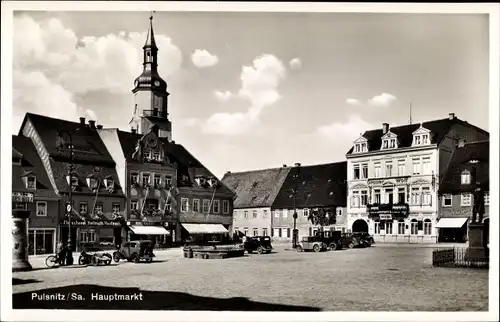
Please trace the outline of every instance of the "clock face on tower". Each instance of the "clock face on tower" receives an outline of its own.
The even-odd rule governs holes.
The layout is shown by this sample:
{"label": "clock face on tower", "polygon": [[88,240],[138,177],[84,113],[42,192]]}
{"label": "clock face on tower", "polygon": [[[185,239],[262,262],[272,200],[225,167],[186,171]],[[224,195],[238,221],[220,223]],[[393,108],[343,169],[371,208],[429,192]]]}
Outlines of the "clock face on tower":
{"label": "clock face on tower", "polygon": [[157,79],[154,83],[155,86],[159,87],[160,85],[160,83]]}

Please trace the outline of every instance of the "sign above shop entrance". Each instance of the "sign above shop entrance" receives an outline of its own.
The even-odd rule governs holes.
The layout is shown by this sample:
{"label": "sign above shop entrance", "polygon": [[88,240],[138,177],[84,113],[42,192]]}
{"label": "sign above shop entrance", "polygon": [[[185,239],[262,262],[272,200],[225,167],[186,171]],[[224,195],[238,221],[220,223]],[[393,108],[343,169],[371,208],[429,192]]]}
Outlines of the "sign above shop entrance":
{"label": "sign above shop entrance", "polygon": [[368,205],[367,206],[367,212],[371,215],[384,215],[382,214],[391,215],[408,216],[409,212],[409,205],[407,204],[370,204]]}

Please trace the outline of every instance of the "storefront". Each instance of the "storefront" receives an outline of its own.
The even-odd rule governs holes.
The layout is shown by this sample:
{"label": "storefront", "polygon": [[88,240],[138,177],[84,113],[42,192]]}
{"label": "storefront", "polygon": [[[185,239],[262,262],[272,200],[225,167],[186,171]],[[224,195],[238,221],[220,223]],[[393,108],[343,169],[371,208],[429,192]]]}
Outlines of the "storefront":
{"label": "storefront", "polygon": [[[122,225],[120,221],[108,220],[71,220],[72,230],[72,236],[74,248],[77,251],[90,248],[105,249],[112,248],[117,244],[121,244],[122,240]],[[63,220],[62,223],[61,232],[62,240],[67,240],[68,236],[68,220]]]}
{"label": "storefront", "polygon": [[143,219],[140,221],[131,221],[127,222],[127,235],[129,241],[138,240],[151,240],[155,246],[161,248],[171,246],[172,242],[173,235],[175,234],[172,224],[163,221],[161,216],[143,216]]}
{"label": "storefront", "polygon": [[181,235],[183,240],[188,240],[196,242],[221,241],[229,238],[229,231],[224,225],[220,224],[210,224],[188,223],[182,223],[182,228]]}
{"label": "storefront", "polygon": [[469,217],[455,217],[453,218],[440,218],[436,226],[439,230],[439,237],[438,242],[466,242],[468,233],[467,224]]}

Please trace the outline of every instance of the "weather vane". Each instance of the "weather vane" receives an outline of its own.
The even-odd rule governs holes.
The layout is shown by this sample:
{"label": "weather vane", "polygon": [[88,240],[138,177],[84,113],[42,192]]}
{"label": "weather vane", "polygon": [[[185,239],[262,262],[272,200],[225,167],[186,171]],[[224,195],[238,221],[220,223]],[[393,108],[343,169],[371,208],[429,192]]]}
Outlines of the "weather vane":
{"label": "weather vane", "polygon": [[152,20],[153,20],[153,14],[157,11],[152,10],[154,11],[150,11],[150,15],[149,19]]}

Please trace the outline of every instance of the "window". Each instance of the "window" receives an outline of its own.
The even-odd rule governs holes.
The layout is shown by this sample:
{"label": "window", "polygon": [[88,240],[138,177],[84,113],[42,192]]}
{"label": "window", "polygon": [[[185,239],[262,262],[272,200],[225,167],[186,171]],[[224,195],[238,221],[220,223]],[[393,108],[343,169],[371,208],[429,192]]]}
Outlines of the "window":
{"label": "window", "polygon": [[280,216],[280,210],[275,210],[275,215],[274,216],[275,218],[279,218]]}
{"label": "window", "polygon": [[422,137],[422,144],[424,145],[429,144],[429,135],[427,134],[423,134]]}
{"label": "window", "polygon": [[432,172],[431,165],[431,161],[430,157],[424,157],[422,161],[423,165],[423,169],[422,170],[423,174],[431,174]]}
{"label": "window", "polygon": [[375,221],[374,226],[374,234],[380,234],[380,223],[379,221]]}
{"label": "window", "polygon": [[144,155],[146,159],[149,159],[149,161],[152,157],[152,151],[148,150],[150,151],[145,151]]}
{"label": "window", "polygon": [[158,188],[160,187],[161,183],[161,179],[160,175],[154,175],[154,186]]}
{"label": "window", "polygon": [[263,218],[267,218],[268,212],[267,214],[267,210],[263,210]]}
{"label": "window", "polygon": [[248,217],[248,211],[244,211],[244,218],[247,219]]}
{"label": "window", "polygon": [[13,209],[25,210],[29,209],[27,207],[27,203],[23,202],[17,202],[12,205]]}
{"label": "window", "polygon": [[187,198],[181,198],[181,212],[187,212],[188,210],[189,203],[189,199]]}
{"label": "window", "polygon": [[420,174],[420,159],[413,159],[413,174],[416,175]]}
{"label": "window", "polygon": [[386,139],[384,140],[383,141],[383,149],[387,149],[389,146],[389,141],[390,140]]}
{"label": "window", "polygon": [[366,190],[362,190],[364,191],[361,191],[361,206],[366,206],[368,202],[368,192]]}
{"label": "window", "polygon": [[280,237],[281,229],[279,228],[274,228],[273,231],[273,236],[276,237]]}
{"label": "window", "polygon": [[34,176],[29,176],[28,178],[27,176],[26,184],[26,188],[29,189],[36,189],[36,177]]}
{"label": "window", "polygon": [[139,183],[138,182],[138,173],[131,173],[131,184]]}
{"label": "window", "polygon": [[355,151],[356,153],[363,152],[367,152],[367,143],[358,143],[356,144],[355,145]]}
{"label": "window", "polygon": [[392,171],[393,167],[392,162],[386,162],[386,177],[391,177],[392,175]]}
{"label": "window", "polygon": [[387,204],[393,204],[394,198],[394,192],[392,188],[386,188],[385,191],[385,198],[384,203]]}
{"label": "window", "polygon": [[381,202],[381,193],[380,189],[375,189],[374,192],[374,203],[376,204],[380,204]]}
{"label": "window", "polygon": [[414,205],[419,205],[421,203],[420,194],[420,190],[417,186],[415,189],[415,187],[411,189],[411,204]]}
{"label": "window", "polygon": [[160,153],[158,152],[153,152],[153,159],[157,161],[160,161]]}
{"label": "window", "polygon": [[47,216],[47,203],[43,201],[37,201],[36,206],[36,210],[37,216]]}
{"label": "window", "polygon": [[303,209],[304,217],[309,217],[309,209],[308,208],[305,208]]}
{"label": "window", "polygon": [[246,226],[244,229],[244,232],[243,232],[246,237],[248,234],[248,229]]}
{"label": "window", "polygon": [[99,213],[97,214],[103,213],[103,205],[102,203],[99,203],[95,204],[95,213]]}
{"label": "window", "polygon": [[351,199],[351,207],[359,207],[360,203],[360,192],[358,191],[353,191]]}
{"label": "window", "polygon": [[256,219],[258,214],[256,210],[253,210],[253,218]]}
{"label": "window", "polygon": [[471,175],[469,171],[466,170],[462,172],[461,177],[461,182],[463,185],[472,183],[471,182]]}
{"label": "window", "polygon": [[430,187],[422,187],[422,204],[425,205],[431,205],[432,203],[432,196],[430,191]]}
{"label": "window", "polygon": [[239,227],[234,227],[233,230],[235,233],[239,231]]}
{"label": "window", "polygon": [[283,218],[287,218],[288,216],[288,210],[287,209],[283,209]]}
{"label": "window", "polygon": [[143,173],[142,176],[142,183],[143,185],[147,185],[150,184],[150,174],[148,173]]}
{"label": "window", "polygon": [[393,231],[393,222],[391,221],[387,221],[385,224],[385,233],[389,235],[392,235]]}
{"label": "window", "polygon": [[432,235],[432,223],[430,219],[425,219],[424,224],[424,235]]}
{"label": "window", "polygon": [[450,195],[443,195],[443,204],[442,202],[443,207],[451,207],[452,205],[452,196]]}
{"label": "window", "polygon": [[381,177],[381,167],[380,163],[375,163],[374,166],[374,177],[376,178]]}
{"label": "window", "polygon": [[[203,201],[203,213],[209,213],[210,201],[211,200],[205,199]],[[247,217],[246,215],[245,218]]]}
{"label": "window", "polygon": [[138,201],[136,200],[131,200],[130,203],[130,209],[133,210],[138,210]]}
{"label": "window", "polygon": [[400,176],[404,176],[405,174],[405,169],[406,165],[405,164],[405,160],[399,160],[398,163],[398,175]]}
{"label": "window", "polygon": [[396,146],[396,138],[395,140],[394,138],[390,140],[390,148],[395,148]]}
{"label": "window", "polygon": [[489,205],[489,198],[490,200],[489,196],[489,192],[485,192],[484,195],[484,203],[485,205]]}
{"label": "window", "polygon": [[361,144],[355,144],[355,152],[358,152],[356,153],[360,152],[361,146]]}
{"label": "window", "polygon": [[411,231],[411,235],[417,235],[418,233],[418,223],[416,219],[412,219],[411,222],[411,227],[410,225]]}
{"label": "window", "polygon": [[82,214],[86,214],[88,211],[88,206],[86,202],[80,202],[79,207],[81,215]]}
{"label": "window", "polygon": [[213,211],[216,215],[217,214],[220,212],[220,200],[214,200],[213,203]]}
{"label": "window", "polygon": [[258,236],[258,228],[254,228],[253,231],[253,236]]}
{"label": "window", "polygon": [[367,179],[368,177],[368,166],[367,164],[363,164],[362,167],[362,177],[363,179]]}
{"label": "window", "polygon": [[415,137],[414,135],[414,145],[421,145],[421,137],[420,135],[416,135]]}
{"label": "window", "polygon": [[84,230],[80,231],[80,241],[86,243],[92,243],[96,241],[96,235],[95,230],[89,229],[91,230]]}
{"label": "window", "polygon": [[398,223],[398,234],[400,235],[404,235],[405,233],[405,224],[404,220],[399,220]]}
{"label": "window", "polygon": [[112,206],[112,210],[113,214],[116,214],[120,212],[120,204],[118,203],[113,203]]}
{"label": "window", "polygon": [[354,170],[353,177],[354,175],[353,179],[358,180],[356,179],[360,179],[360,166],[355,164],[353,168]]}
{"label": "window", "polygon": [[198,199],[193,199],[193,212],[200,212],[200,200]]}
{"label": "window", "polygon": [[268,236],[268,233],[267,228],[263,228],[262,231],[262,235],[264,236]]}
{"label": "window", "polygon": [[227,200],[223,200],[223,212],[224,214],[228,214],[229,212],[229,201]]}
{"label": "window", "polygon": [[398,190],[398,203],[405,203],[406,201],[406,195],[405,188],[403,187],[399,187]]}
{"label": "window", "polygon": [[461,206],[471,206],[471,194],[469,193],[462,193],[461,198]]}
{"label": "window", "polygon": [[165,182],[166,186],[170,186],[171,184],[171,177],[165,177]]}

